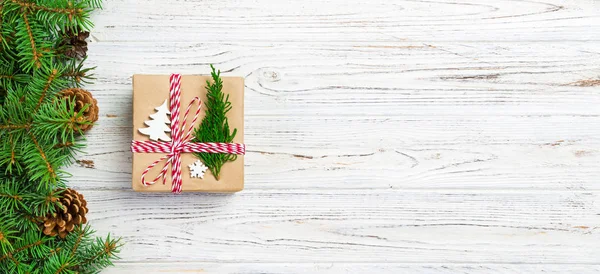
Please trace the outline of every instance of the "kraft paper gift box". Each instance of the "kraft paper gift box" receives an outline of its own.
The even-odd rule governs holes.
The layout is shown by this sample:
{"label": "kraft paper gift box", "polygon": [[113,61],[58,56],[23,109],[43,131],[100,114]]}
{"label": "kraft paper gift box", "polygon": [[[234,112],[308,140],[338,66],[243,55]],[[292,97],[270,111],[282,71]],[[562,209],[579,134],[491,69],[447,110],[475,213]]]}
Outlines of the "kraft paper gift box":
{"label": "kraft paper gift box", "polygon": [[[150,115],[157,112],[155,108],[161,106],[167,99],[167,109],[169,105],[170,75],[133,75],[133,141],[150,141],[149,136],[140,133],[138,129],[147,127],[144,121],[151,120]],[[202,178],[192,178],[188,166],[199,160],[193,153],[181,153],[182,192],[204,192],[227,193],[241,191],[244,185],[244,155],[238,155],[236,160],[225,163],[221,169],[218,181],[208,169]],[[237,129],[233,142],[243,144],[244,128],[244,79],[240,77],[221,77],[223,81],[223,92],[228,95],[232,108],[227,114],[230,130]],[[155,184],[148,186],[143,185],[141,179],[142,173],[155,161],[166,155],[168,153],[133,153],[132,187],[135,191],[146,192],[171,192],[171,166],[166,174],[166,184],[160,178]],[[181,89],[180,126],[183,121],[185,110],[194,97],[199,97],[203,103],[199,116],[196,122],[192,125],[194,129],[198,127],[205,115],[206,90],[207,80],[212,81],[211,76],[183,75],[181,79]],[[150,170],[146,176],[145,181],[151,181],[157,176],[167,160],[163,160]],[[187,120],[186,129],[182,134],[186,134],[192,121],[197,105],[193,105]]]}

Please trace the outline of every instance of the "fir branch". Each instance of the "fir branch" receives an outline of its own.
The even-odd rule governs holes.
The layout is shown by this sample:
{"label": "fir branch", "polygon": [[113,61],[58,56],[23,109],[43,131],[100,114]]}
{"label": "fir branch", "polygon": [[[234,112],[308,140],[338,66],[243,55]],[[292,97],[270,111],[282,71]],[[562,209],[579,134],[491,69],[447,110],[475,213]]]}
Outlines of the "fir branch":
{"label": "fir branch", "polygon": [[[212,70],[211,74],[213,82],[207,81],[207,100],[204,104],[206,108],[206,114],[199,127],[195,130],[193,142],[207,142],[230,143],[232,142],[237,132],[237,129],[230,130],[226,114],[231,110],[231,102],[229,102],[229,95],[225,96],[222,90],[223,84],[220,74],[220,70],[218,71],[211,65]],[[215,178],[219,181],[221,167],[227,162],[236,160],[238,155],[232,154],[204,153],[194,153],[209,169]]]}
{"label": "fir branch", "polygon": [[[14,241],[15,237],[16,231],[11,229],[8,225],[9,221],[7,217],[4,217],[0,218],[0,252],[7,254],[11,252],[13,252],[14,248],[10,240]],[[4,257],[0,257],[0,262],[5,259]]]}
{"label": "fir branch", "polygon": [[85,236],[85,230],[78,229],[77,232],[79,232],[76,240],[75,243],[71,249],[71,251],[70,255],[73,256],[74,256],[77,251],[78,248],[82,241],[84,236]]}
{"label": "fir branch", "polygon": [[[16,162],[17,162],[16,151],[16,143],[14,139],[14,137],[12,133],[9,133],[8,140],[10,147],[10,160],[9,164],[7,168],[7,172],[11,172],[12,171],[12,167],[15,166]],[[17,173],[21,172],[20,171],[19,165],[17,165]]]}
{"label": "fir branch", "polygon": [[21,191],[18,184],[14,181],[9,181],[4,184],[0,186],[0,203],[5,210],[16,211],[20,211],[24,208],[26,208],[25,204],[23,203],[24,195]]}
{"label": "fir branch", "polygon": [[39,152],[40,156],[43,160],[45,163],[47,169],[52,179],[56,179],[57,175],[54,169],[48,159],[45,152],[39,144],[39,143],[34,135],[29,132],[28,132],[31,139],[36,148]]}
{"label": "fir branch", "polygon": [[56,248],[51,250],[50,251],[49,255],[51,256],[61,251],[63,249],[59,247]]}
{"label": "fir branch", "polygon": [[78,263],[74,258],[69,256],[63,252],[59,252],[49,258],[49,263],[45,265],[43,273],[53,274],[66,273],[79,273],[72,270],[73,268],[77,267]]}
{"label": "fir branch", "polygon": [[46,97],[48,91],[55,79],[58,74],[59,73],[57,69],[53,69],[51,73],[48,77],[48,79],[42,90],[37,104],[34,110],[34,113],[36,113],[39,109],[42,104],[42,103]]}
{"label": "fir branch", "polygon": [[6,129],[10,130],[17,129],[29,129],[31,127],[31,123],[27,123],[29,124],[16,125],[12,124],[4,125],[0,125],[0,129]]}
{"label": "fir branch", "polygon": [[13,88],[17,85],[22,84],[26,84],[30,78],[27,74],[15,73],[16,68],[14,62],[6,61],[8,62],[0,63],[0,87],[1,87],[7,90],[11,90]]}
{"label": "fir branch", "polygon": [[49,65],[49,66],[35,71],[25,90],[25,96],[28,103],[34,106],[32,110],[33,115],[29,114],[30,117],[35,117],[40,108],[45,104],[53,101],[52,99],[62,90],[68,86],[68,82],[59,76],[63,73],[65,66]]}
{"label": "fir branch", "polygon": [[88,225],[68,234],[66,239],[45,235],[40,228],[44,218],[54,213],[58,208],[62,194],[58,189],[66,187],[64,181],[65,173],[61,168],[74,161],[75,152],[82,147],[78,139],[79,125],[84,123],[81,113],[74,113],[74,103],[67,100],[56,100],[63,89],[89,82],[91,68],[84,68],[83,61],[76,61],[57,51],[64,38],[62,32],[88,29],[92,25],[89,19],[90,11],[100,7],[101,0],[0,0],[0,140],[0,223],[0,273],[96,273],[111,264],[119,250],[119,240],[94,238]]}
{"label": "fir branch", "polygon": [[29,22],[29,20],[27,16],[28,14],[26,13],[22,13],[23,21],[24,22],[31,47],[33,58],[33,62],[37,69],[41,67],[41,63],[40,58],[41,60],[42,55],[38,50],[34,37],[32,28]]}
{"label": "fir branch", "polygon": [[71,266],[69,262],[67,262],[63,263],[54,273],[54,274],[58,274],[63,273],[61,272]]}
{"label": "fir branch", "polygon": [[4,38],[3,33],[4,25],[3,27],[4,19],[4,9],[5,5],[4,0],[1,0],[0,3],[0,45],[6,45],[6,42]]}
{"label": "fir branch", "polygon": [[0,191],[0,198],[2,197],[11,199],[17,201],[21,201],[23,198],[21,196],[17,195],[13,195],[5,193],[1,193]]}
{"label": "fir branch", "polygon": [[13,210],[18,211],[21,206],[22,208],[23,204],[23,196],[19,195],[18,193],[12,192],[4,192],[0,191],[0,199],[2,200],[2,204],[6,206],[5,209],[8,210]]}
{"label": "fir branch", "polygon": [[17,265],[20,263],[13,257],[13,253],[11,252],[6,253],[3,257],[0,257],[0,262],[1,262],[6,259],[8,258],[9,259],[14,263]]}
{"label": "fir branch", "polygon": [[110,235],[104,240],[97,238],[95,245],[90,247],[92,249],[98,249],[93,255],[84,260],[80,264],[80,269],[86,271],[94,271],[98,270],[98,266],[103,267],[107,266],[112,265],[111,259],[117,259],[120,246],[120,239],[111,239]]}
{"label": "fir branch", "polygon": [[0,258],[0,262],[8,258],[11,258],[12,260],[12,256],[15,254],[31,248],[33,247],[42,245],[44,242],[40,240],[41,241],[37,241],[31,244],[26,245],[14,250],[15,251],[9,252],[8,252]]}
{"label": "fir branch", "polygon": [[63,142],[65,143],[60,143],[55,145],[54,148],[62,148],[71,147],[75,146],[75,144],[71,142]]}
{"label": "fir branch", "polygon": [[[54,207],[54,205],[58,202],[59,198],[57,197],[56,192],[52,190],[49,194],[45,196],[43,205],[49,208],[50,207]],[[63,206],[61,205],[60,205],[61,207]]]}
{"label": "fir branch", "polygon": [[91,73],[91,71],[95,69],[95,67],[89,68],[83,68],[83,65],[87,58],[87,57],[80,61],[74,58],[74,59],[67,63],[67,67],[64,73],[60,76],[71,79],[72,83],[77,87],[80,87],[83,83],[87,84],[91,83],[91,81],[95,79]]}
{"label": "fir branch", "polygon": [[[30,2],[19,0],[11,0],[13,4],[14,3],[28,10],[35,11],[45,11],[57,13],[60,13],[68,15],[71,20],[76,15],[80,15],[84,13],[83,9],[79,8],[52,8],[35,4]],[[72,6],[72,2],[69,2],[69,6]]]}

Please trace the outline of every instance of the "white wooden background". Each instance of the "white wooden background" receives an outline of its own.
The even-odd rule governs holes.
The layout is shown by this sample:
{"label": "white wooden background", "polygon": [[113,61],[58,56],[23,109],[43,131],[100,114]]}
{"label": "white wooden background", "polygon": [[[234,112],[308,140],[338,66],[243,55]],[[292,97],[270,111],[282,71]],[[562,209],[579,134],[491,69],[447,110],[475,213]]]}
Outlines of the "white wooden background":
{"label": "white wooden background", "polygon": [[[88,64],[96,66],[96,84],[89,86],[99,101],[102,114],[98,124],[88,136],[88,150],[77,159],[93,161],[93,166],[73,165],[71,184],[84,193],[91,207],[90,220],[100,234],[112,233],[123,238],[122,260],[105,273],[322,273],[521,273],[526,272],[579,273],[600,272],[600,0],[483,1],[469,0],[287,0],[105,0],[105,9],[96,13]],[[131,191],[131,75],[135,73],[208,73],[211,62],[229,75],[246,76],[246,191],[233,195],[184,194],[180,196],[136,193]]]}

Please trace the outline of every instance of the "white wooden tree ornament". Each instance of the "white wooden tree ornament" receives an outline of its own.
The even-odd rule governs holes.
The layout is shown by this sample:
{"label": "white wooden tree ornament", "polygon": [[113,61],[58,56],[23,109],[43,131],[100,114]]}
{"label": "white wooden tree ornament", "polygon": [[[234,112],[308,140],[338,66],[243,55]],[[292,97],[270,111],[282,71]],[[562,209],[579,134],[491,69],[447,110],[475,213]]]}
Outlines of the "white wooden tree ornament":
{"label": "white wooden tree ornament", "polygon": [[152,120],[145,121],[145,123],[148,127],[138,129],[141,134],[148,135],[151,140],[157,141],[161,140],[167,142],[172,140],[166,133],[171,131],[170,127],[167,125],[171,123],[169,118],[170,112],[167,106],[167,99],[161,106],[154,108],[157,112],[151,115]]}
{"label": "white wooden tree ornament", "polygon": [[204,174],[208,168],[199,160],[198,160],[192,164],[189,165],[190,171],[190,177],[193,178],[199,178],[203,179]]}

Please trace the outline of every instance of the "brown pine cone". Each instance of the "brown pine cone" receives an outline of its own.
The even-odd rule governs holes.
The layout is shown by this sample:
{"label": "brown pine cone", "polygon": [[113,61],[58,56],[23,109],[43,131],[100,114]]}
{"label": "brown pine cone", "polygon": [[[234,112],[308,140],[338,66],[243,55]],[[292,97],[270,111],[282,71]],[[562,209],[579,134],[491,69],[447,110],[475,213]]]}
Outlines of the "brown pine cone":
{"label": "brown pine cone", "polygon": [[85,216],[88,211],[87,207],[87,203],[84,198],[83,195],[72,189],[68,188],[62,192],[62,197],[59,199],[60,205],[56,207],[55,213],[47,216],[44,220],[43,227],[43,234],[50,236],[58,236],[64,239],[69,232],[73,231],[76,225],[84,224],[88,222]]}
{"label": "brown pine cone", "polygon": [[90,36],[90,32],[83,31],[75,34],[72,30],[66,30],[64,40],[61,42],[60,47],[65,47],[64,54],[72,58],[77,58],[81,59],[86,57],[88,48],[86,39]]}
{"label": "brown pine cone", "polygon": [[82,120],[91,122],[92,124],[79,125],[79,130],[86,131],[92,128],[94,122],[98,121],[99,110],[96,99],[94,99],[91,93],[83,89],[77,88],[70,88],[62,91],[61,96],[66,99],[71,100],[75,99],[75,110],[74,110],[76,114],[80,113],[83,108],[86,104],[89,105],[83,113]]}

